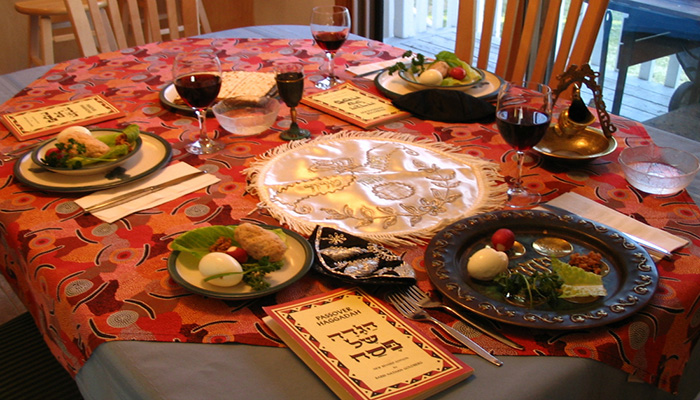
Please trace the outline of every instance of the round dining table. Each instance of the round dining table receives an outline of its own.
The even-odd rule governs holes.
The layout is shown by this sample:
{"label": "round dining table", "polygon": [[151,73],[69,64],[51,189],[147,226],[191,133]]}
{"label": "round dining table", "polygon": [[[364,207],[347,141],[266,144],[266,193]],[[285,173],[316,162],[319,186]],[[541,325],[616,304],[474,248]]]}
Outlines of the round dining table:
{"label": "round dining table", "polygon": [[[265,339],[266,332],[259,332],[260,305],[298,298],[307,291],[327,290],[325,281],[311,274],[276,296],[243,301],[219,300],[188,292],[170,280],[167,272],[168,244],[177,229],[253,220],[274,223],[245,189],[244,169],[257,154],[284,143],[277,138],[290,111],[284,105],[276,124],[259,138],[230,138],[211,120],[209,124],[228,146],[213,162],[220,171],[229,170],[214,190],[202,190],[175,205],[168,203],[107,225],[71,206],[78,195],[44,193],[11,181],[9,172],[2,173],[14,196],[2,209],[3,236],[17,224],[25,227],[22,234],[38,238],[27,242],[7,237],[3,243],[5,256],[20,261],[2,269],[28,306],[54,354],[72,375],[85,399],[213,399],[245,398],[314,399],[334,398],[333,392],[289,349]],[[676,304],[675,311],[665,299],[674,297],[668,284],[641,314],[656,319],[662,307],[677,319],[656,321],[659,329],[642,342],[635,342],[641,325],[636,315],[610,325],[575,331],[538,330],[495,323],[495,327],[513,339],[526,343],[526,352],[510,351],[465,326],[466,332],[484,347],[493,346],[504,365],[498,368],[466,350],[448,346],[458,358],[475,369],[471,377],[431,397],[438,399],[696,399],[700,389],[696,374],[700,367],[700,348],[689,343],[697,340],[697,305]],[[4,105],[15,111],[39,98],[70,99],[72,93],[56,92],[53,83],[77,92],[105,92],[134,113],[126,115],[172,142],[175,159],[200,166],[209,160],[185,154],[180,140],[196,130],[192,118],[179,116],[159,103],[158,91],[170,82],[164,59],[187,46],[220,45],[228,49],[222,63],[266,71],[274,57],[296,57],[322,62],[321,48],[312,49],[308,26],[256,26],[217,32],[173,43],[163,42],[55,65]],[[625,186],[614,154],[588,167],[572,171],[550,166],[537,187],[551,196],[571,189],[587,195],[598,194],[621,210],[664,229],[679,227],[678,220],[688,223],[679,234],[691,237],[691,244],[658,263],[666,280],[698,273],[700,254],[699,186],[697,178],[689,190],[664,198],[641,195]],[[429,139],[458,143],[471,153],[494,159],[507,175],[514,173],[511,159],[499,155],[508,149],[492,125],[468,126],[424,121],[414,117],[385,129],[411,133]],[[387,60],[402,55],[398,49],[351,35],[348,47],[340,50],[337,62],[344,63],[343,51],[354,52],[348,63],[379,61],[378,52]],[[302,104],[299,114],[303,124],[316,137],[358,128]],[[193,334],[205,313],[197,304],[217,313],[220,318],[238,319],[243,308],[250,309],[240,321],[246,327],[208,336]],[[107,313],[113,311],[122,289],[137,294],[125,300],[131,313],[141,315],[130,332],[124,319],[119,332],[106,330]],[[86,83],[75,79],[70,69],[86,71],[115,63],[123,56],[133,61],[124,66],[135,85],[110,86],[112,78],[125,82],[122,72],[99,70]],[[614,116],[612,121],[621,126],[618,139],[622,147],[651,141],[642,125]],[[664,375],[664,364],[671,365],[680,357],[663,351],[649,356],[658,337],[670,349],[671,336],[689,341],[682,348],[680,373]],[[431,289],[422,261],[425,244],[397,246],[418,272],[421,287]],[[63,297],[64,286],[81,276],[103,286],[92,294]],[[700,150],[700,144],[662,131],[648,131],[657,144]],[[51,208],[53,225],[31,229],[27,221],[14,222],[20,211],[35,213],[34,224]],[[95,258],[101,272],[95,277],[85,265],[88,249],[99,244],[104,247]],[[135,243],[126,244],[129,234],[145,235],[150,228],[155,234],[142,254]],[[338,67],[341,76],[370,91],[376,91],[372,81],[356,77]],[[60,267],[70,269],[59,282],[45,281],[40,275]],[[530,160],[527,175],[534,180],[543,164]],[[659,217],[666,206],[682,214],[675,219]],[[614,348],[617,339],[625,354],[595,355]],[[150,301],[174,304],[169,310],[149,308]],[[651,373],[635,374],[649,362],[655,363]],[[64,264],[43,260],[51,252]],[[586,345],[585,334],[595,335],[597,342]],[[156,319],[171,332],[160,334]],[[111,246],[127,246],[120,252],[109,253]],[[423,331],[433,336],[436,331],[419,324]],[[444,314],[440,318],[454,325],[455,320]],[[5,146],[14,139],[8,134],[2,139]],[[668,332],[678,325],[688,332]],[[71,290],[93,290],[73,284]],[[615,178],[615,182],[605,182],[600,176]],[[119,265],[133,265],[133,272]],[[698,289],[684,288],[698,296]],[[689,321],[679,322],[681,312]]]}

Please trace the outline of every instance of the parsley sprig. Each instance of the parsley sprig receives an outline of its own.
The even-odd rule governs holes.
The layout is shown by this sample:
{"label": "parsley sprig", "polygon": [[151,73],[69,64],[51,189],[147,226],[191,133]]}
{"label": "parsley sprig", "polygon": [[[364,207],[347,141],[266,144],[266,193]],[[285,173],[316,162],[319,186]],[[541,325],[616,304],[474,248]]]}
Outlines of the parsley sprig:
{"label": "parsley sprig", "polygon": [[531,308],[536,303],[545,302],[554,307],[558,301],[563,282],[559,275],[553,272],[547,273],[538,271],[531,275],[527,275],[519,273],[511,273],[507,272],[499,274],[494,280],[503,295],[518,298],[524,298]]}
{"label": "parsley sprig", "polygon": [[[402,62],[398,62],[392,66],[388,67],[388,71],[390,75],[400,70],[405,71],[409,69],[415,74],[421,72],[426,68],[425,64],[426,60],[424,55],[416,52],[415,57],[411,58],[411,63],[410,68],[406,66],[406,64]],[[401,56],[405,58],[413,56],[413,53],[410,49]]]}

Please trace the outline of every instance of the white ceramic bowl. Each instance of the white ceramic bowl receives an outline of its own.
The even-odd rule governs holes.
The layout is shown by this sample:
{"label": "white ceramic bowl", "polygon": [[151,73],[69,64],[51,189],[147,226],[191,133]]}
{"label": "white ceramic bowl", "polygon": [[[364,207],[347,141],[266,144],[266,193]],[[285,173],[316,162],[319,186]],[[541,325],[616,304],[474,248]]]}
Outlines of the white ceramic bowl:
{"label": "white ceramic bowl", "polygon": [[484,79],[485,75],[483,71],[477,68],[473,68],[479,73],[479,77],[465,84],[448,86],[436,85],[431,85],[420,83],[411,71],[409,70],[404,71],[402,70],[398,72],[399,76],[406,82],[411,86],[418,90],[427,89],[434,89],[457,90],[464,90],[473,86],[480,82]]}
{"label": "white ceramic bowl", "polygon": [[[32,161],[43,168],[53,172],[65,175],[70,175],[79,176],[103,174],[119,166],[138,153],[143,141],[139,136],[136,142],[134,149],[129,153],[114,161],[106,162],[101,162],[89,165],[76,169],[53,167],[47,165],[41,161],[44,158],[47,151],[55,147],[56,139],[45,141],[47,142],[33,151],[32,156]],[[94,137],[98,137],[102,135],[111,134],[122,131],[117,129],[95,129],[90,131]]]}
{"label": "white ceramic bowl", "polygon": [[684,151],[666,147],[659,147],[652,145],[624,148],[619,157],[619,161],[626,178],[631,185],[644,192],[654,194],[673,194],[687,187],[692,181],[700,168],[700,163],[694,155]]}
{"label": "white ceramic bowl", "polygon": [[222,127],[227,131],[235,135],[242,136],[256,135],[268,129],[276,120],[280,107],[279,101],[273,98],[267,97],[255,97],[246,96],[225,99],[216,104],[212,109],[217,120]]}

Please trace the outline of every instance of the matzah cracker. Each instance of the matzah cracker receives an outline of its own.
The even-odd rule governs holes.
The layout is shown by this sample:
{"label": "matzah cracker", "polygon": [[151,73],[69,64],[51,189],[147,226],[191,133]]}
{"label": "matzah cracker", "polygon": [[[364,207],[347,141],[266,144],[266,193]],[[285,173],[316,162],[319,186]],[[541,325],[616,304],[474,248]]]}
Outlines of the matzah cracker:
{"label": "matzah cracker", "polygon": [[[238,96],[256,96],[261,97],[269,94],[275,88],[276,82],[274,73],[269,72],[233,71],[226,71],[222,73],[222,85],[217,100]],[[178,94],[173,102],[176,104],[185,104]]]}

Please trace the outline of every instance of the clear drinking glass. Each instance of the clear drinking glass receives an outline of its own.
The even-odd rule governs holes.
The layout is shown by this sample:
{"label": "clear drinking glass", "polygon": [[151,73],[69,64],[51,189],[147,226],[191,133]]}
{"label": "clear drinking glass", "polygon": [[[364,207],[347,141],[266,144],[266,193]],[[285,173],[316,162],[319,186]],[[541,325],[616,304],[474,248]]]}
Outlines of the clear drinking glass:
{"label": "clear drinking glass", "polygon": [[335,75],[334,70],[334,59],[337,51],[347,39],[351,25],[351,20],[349,11],[346,7],[340,6],[319,6],[313,8],[310,25],[312,35],[317,43],[325,52],[328,72],[328,76],[316,83],[316,87],[323,89],[327,89],[344,82]]}
{"label": "clear drinking glass", "polygon": [[290,107],[290,114],[292,122],[288,130],[281,133],[280,138],[287,140],[296,140],[310,137],[310,132],[305,129],[300,129],[297,123],[297,116],[296,109],[302,97],[304,88],[304,77],[303,64],[299,63],[285,63],[274,65],[275,77],[279,95],[288,107]]}
{"label": "clear drinking glass", "polygon": [[187,105],[193,109],[198,120],[200,132],[198,139],[186,145],[186,150],[193,154],[208,154],[216,152],[222,148],[219,143],[208,137],[206,130],[206,120],[207,108],[215,102],[221,87],[221,65],[217,56],[209,50],[196,51],[177,54],[173,67],[173,73],[174,85],[179,95]]}
{"label": "clear drinking glass", "polygon": [[543,137],[550,125],[552,110],[552,91],[550,87],[544,84],[533,82],[506,82],[499,90],[496,114],[496,122],[501,135],[506,142],[517,151],[517,173],[508,190],[508,206],[512,208],[522,208],[531,207],[539,204],[542,196],[538,193],[533,193],[524,188],[522,184],[522,170],[524,159],[524,152],[537,144]]}

